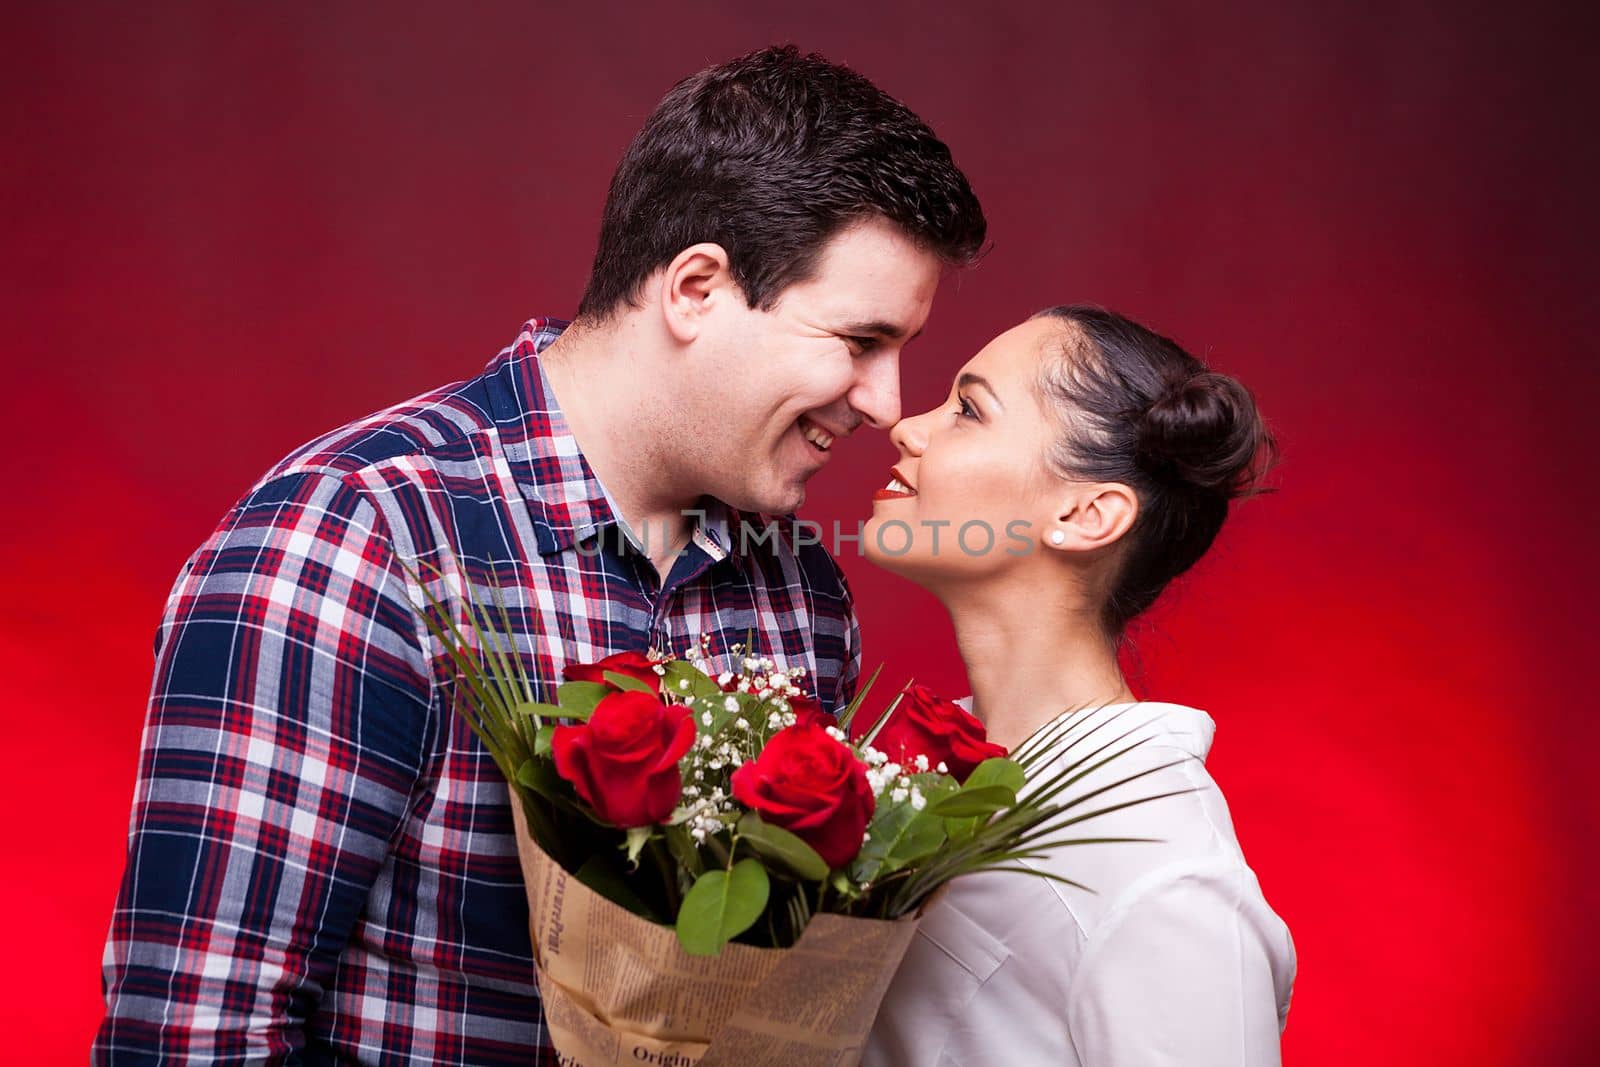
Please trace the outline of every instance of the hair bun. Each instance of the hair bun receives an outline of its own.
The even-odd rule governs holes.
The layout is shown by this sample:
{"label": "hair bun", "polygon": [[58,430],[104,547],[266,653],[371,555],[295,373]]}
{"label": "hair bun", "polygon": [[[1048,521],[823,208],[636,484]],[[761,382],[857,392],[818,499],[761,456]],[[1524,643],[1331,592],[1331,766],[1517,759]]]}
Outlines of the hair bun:
{"label": "hair bun", "polygon": [[1221,493],[1229,498],[1246,494],[1253,486],[1258,455],[1270,445],[1270,437],[1258,413],[1253,397],[1241,383],[1229,376],[1207,371],[1171,383],[1144,413],[1139,429],[1138,464],[1153,476],[1172,483],[1204,491]]}

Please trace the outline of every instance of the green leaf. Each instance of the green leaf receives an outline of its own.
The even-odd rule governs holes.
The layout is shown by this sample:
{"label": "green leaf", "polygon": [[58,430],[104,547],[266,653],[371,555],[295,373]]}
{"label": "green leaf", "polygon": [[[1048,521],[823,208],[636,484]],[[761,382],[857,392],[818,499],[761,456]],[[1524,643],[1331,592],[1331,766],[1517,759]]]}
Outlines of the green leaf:
{"label": "green leaf", "polygon": [[870,883],[891,872],[937,851],[946,839],[944,820],[917,810],[908,803],[880,806],[868,828],[869,837],[850,869],[851,878],[860,883]]}
{"label": "green leaf", "polygon": [[916,811],[897,841],[892,843],[884,870],[892,871],[924,858],[938,851],[946,839],[945,820],[936,816],[928,815],[925,810]]}
{"label": "green leaf", "polygon": [[516,705],[512,710],[514,714],[530,718],[540,725],[543,725],[543,720],[551,719],[572,718],[570,713],[555,705],[538,702],[524,702]]}
{"label": "green leaf", "polygon": [[964,784],[963,788],[977,788],[993,785],[998,785],[1010,789],[1014,794],[1022,789],[1026,779],[1024,769],[1013,760],[1005,757],[994,757],[983,761],[971,773]]}
{"label": "green leaf", "polygon": [[680,824],[667,826],[664,831],[669,850],[679,865],[692,876],[697,877],[704,872],[704,863],[686,827]]}
{"label": "green leaf", "polygon": [[562,784],[562,780],[551,762],[545,759],[527,759],[516,770],[516,784],[548,799],[556,799]]}
{"label": "green leaf", "polygon": [[857,693],[845,708],[838,712],[836,716],[839,728],[848,735],[850,723],[871,690],[883,669],[881,662],[864,685],[858,688]]}
{"label": "green leaf", "polygon": [[704,956],[716,955],[727,942],[753,925],[765,908],[771,890],[767,872],[758,860],[752,858],[739,861],[729,870],[711,870],[699,877],[684,898],[676,923],[676,934],[685,951],[691,955]]}
{"label": "green leaf", "polygon": [[[672,694],[675,698],[694,697],[697,701],[713,699],[721,695],[721,690],[714,680],[684,660],[671,660],[662,663],[666,673],[662,677],[662,692]],[[688,688],[683,688],[681,682],[689,682]]]}
{"label": "green leaf", "polygon": [[914,683],[909,679],[902,690],[879,716],[872,726],[860,740],[861,746],[871,746],[879,734],[894,714],[905,695],[905,691]]}
{"label": "green leaf", "polygon": [[949,841],[953,843],[959,843],[971,840],[984,823],[984,819],[976,817],[966,817],[964,818],[945,818],[944,823],[945,832]]}
{"label": "green leaf", "polygon": [[540,727],[535,736],[534,745],[534,757],[550,758],[552,754],[552,741],[556,727],[551,723]]}
{"label": "green leaf", "polygon": [[776,863],[805,881],[820,881],[827,877],[829,866],[816,851],[802,839],[788,830],[765,822],[756,813],[752,812],[742,817],[737,824],[738,839],[763,858]]}
{"label": "green leaf", "polygon": [[956,792],[929,804],[925,810],[934,815],[955,818],[986,816],[1014,805],[1017,799],[1015,790],[1002,785],[982,785],[975,787],[964,787]]}
{"label": "green leaf", "polygon": [[563,716],[576,719],[587,720],[600,700],[613,691],[611,687],[602,683],[582,681],[565,682],[557,688],[557,700]]}
{"label": "green leaf", "polygon": [[608,683],[624,691],[644,692],[653,696],[657,693],[655,688],[642,680],[617,672],[608,670],[603,672],[603,676]]}

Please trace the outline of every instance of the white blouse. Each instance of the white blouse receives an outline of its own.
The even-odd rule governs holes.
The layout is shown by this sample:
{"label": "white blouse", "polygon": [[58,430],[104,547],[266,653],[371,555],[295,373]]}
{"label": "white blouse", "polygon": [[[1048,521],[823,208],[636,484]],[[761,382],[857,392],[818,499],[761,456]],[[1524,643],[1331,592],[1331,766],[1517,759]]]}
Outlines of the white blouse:
{"label": "white blouse", "polygon": [[1093,893],[1024,873],[990,872],[957,878],[928,911],[882,1004],[862,1061],[868,1067],[951,1067],[982,1064],[1033,1065],[1256,1067],[1280,1063],[1279,1037],[1286,1020],[1297,963],[1288,929],[1268,905],[1240,850],[1224,798],[1203,765],[1216,728],[1205,712],[1181,705],[1144,702],[1083,711],[1054,759],[1070,761],[1136,725],[1143,745],[1070,787],[1071,795],[1097,789],[1137,771],[1178,763],[1102,794],[1079,808],[1083,812],[1148,795],[1193,790],[1091,819],[1069,828],[1073,837],[1158,837],[1159,842],[1088,844],[1059,848],[1029,865],[1081,883]]}

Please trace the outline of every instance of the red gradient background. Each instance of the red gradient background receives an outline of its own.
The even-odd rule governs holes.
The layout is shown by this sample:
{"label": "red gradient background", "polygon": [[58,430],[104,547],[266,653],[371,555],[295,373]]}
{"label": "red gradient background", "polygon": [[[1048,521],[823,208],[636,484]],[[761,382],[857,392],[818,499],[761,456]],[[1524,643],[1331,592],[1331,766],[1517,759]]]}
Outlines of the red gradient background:
{"label": "red gradient background", "polygon": [[[679,4],[624,9],[588,3],[383,6],[64,5],[17,15],[5,35],[3,311],[11,465],[0,562],[5,754],[0,912],[7,926],[0,1027],[19,1063],[80,1062],[99,1014],[98,963],[122,860],[154,627],[176,568],[258,473],[314,433],[482,367],[532,313],[570,314],[584,281],[607,179],[623,146],[662,92],[693,68],[785,39],[857,66],[926,117],[952,147],[986,205],[995,249],[979,268],[945,285],[929,328],[903,364],[907,411],[933,405],[956,367],[994,333],[1054,302],[1099,301],[1156,324],[1253,386],[1285,445],[1280,494],[1250,502],[1139,636],[1140,691],[1210,709],[1220,725],[1212,762],[1268,896],[1295,932],[1301,971],[1284,1050],[1290,1064],[1579,1064],[1600,1048],[1588,971],[1595,944],[1595,702],[1574,676],[1589,663],[1597,582],[1593,460],[1595,176],[1590,15],[1415,5],[1298,3],[972,6]],[[959,661],[936,603],[847,553],[866,628],[867,659],[953,692],[964,691]],[[892,455],[876,435],[846,444],[803,512],[854,526]]]}

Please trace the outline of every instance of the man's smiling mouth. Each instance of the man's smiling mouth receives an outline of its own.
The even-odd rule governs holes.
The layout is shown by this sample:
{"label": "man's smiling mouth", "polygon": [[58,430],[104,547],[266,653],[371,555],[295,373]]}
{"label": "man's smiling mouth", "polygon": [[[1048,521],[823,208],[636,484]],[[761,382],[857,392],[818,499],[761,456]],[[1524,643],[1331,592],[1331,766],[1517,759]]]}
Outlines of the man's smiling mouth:
{"label": "man's smiling mouth", "polygon": [[798,422],[803,437],[819,451],[826,452],[830,449],[836,439],[833,435],[802,415]]}

